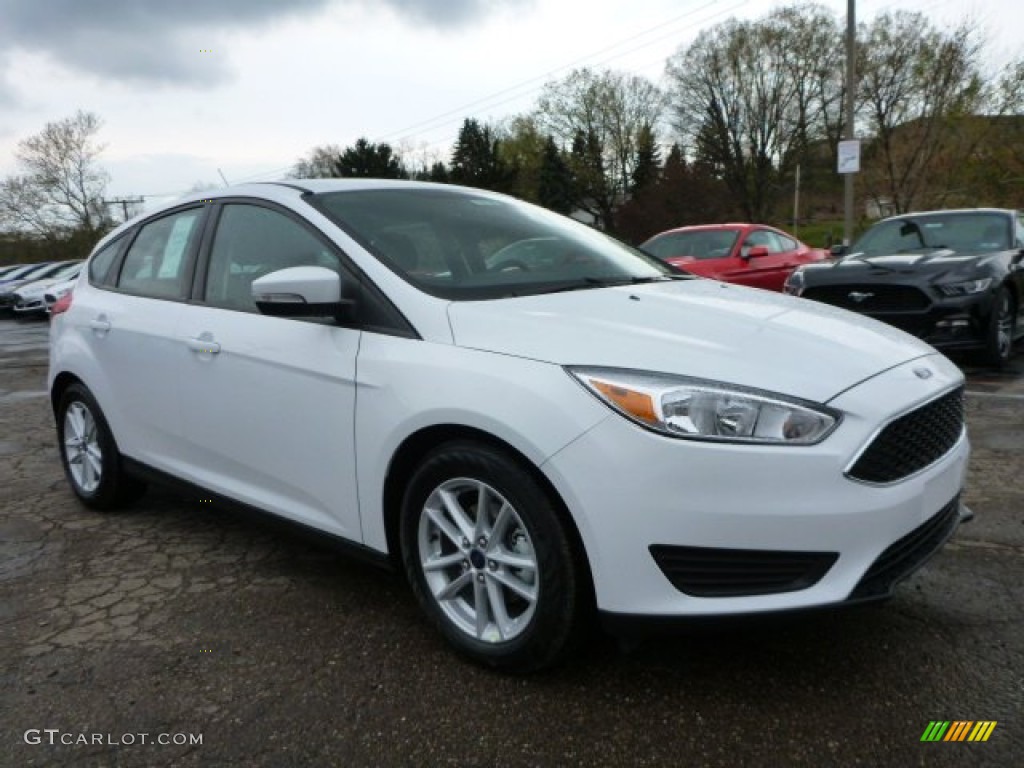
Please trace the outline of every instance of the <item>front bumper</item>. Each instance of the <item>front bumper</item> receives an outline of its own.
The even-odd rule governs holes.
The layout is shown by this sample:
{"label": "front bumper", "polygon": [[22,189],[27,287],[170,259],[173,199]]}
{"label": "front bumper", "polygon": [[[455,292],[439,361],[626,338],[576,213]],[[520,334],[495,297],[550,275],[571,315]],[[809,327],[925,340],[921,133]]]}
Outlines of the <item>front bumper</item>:
{"label": "front bumper", "polygon": [[[925,304],[922,308],[893,310],[873,310],[868,306],[852,304],[841,304],[842,308],[859,313],[898,328],[921,339],[934,347],[945,350],[967,350],[983,348],[986,343],[990,315],[993,310],[995,294],[991,291],[966,296],[952,297],[938,297],[931,295],[934,291],[920,291]],[[807,298],[815,301],[811,287],[803,291]],[[920,290],[920,286],[907,286]]]}
{"label": "front bumper", "polygon": [[[845,413],[839,429],[819,445],[800,447],[732,445],[674,439],[649,432],[613,415],[557,454],[542,467],[566,501],[578,525],[589,558],[599,608],[603,613],[653,617],[706,617],[796,610],[885,596],[896,582],[921,565],[952,533],[960,519],[959,499],[970,449],[965,433],[944,456],[923,470],[889,486],[874,486],[844,477],[844,469],[884,421],[941,395],[963,381],[958,369],[939,355],[933,355],[896,367],[841,394],[828,404]],[[797,573],[790,582],[736,593],[680,589],[659,564],[652,546],[807,556],[810,578]],[[912,369],[927,365],[934,375],[922,381]],[[920,530],[930,530],[929,536],[914,536]],[[749,578],[749,568],[734,571]]]}

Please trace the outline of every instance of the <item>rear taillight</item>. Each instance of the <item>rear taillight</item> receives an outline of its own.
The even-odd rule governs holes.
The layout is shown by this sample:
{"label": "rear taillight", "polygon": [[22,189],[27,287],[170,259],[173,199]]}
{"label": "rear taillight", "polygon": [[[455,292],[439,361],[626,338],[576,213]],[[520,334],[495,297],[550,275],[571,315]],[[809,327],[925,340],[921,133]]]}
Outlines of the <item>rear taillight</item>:
{"label": "rear taillight", "polygon": [[73,291],[69,291],[51,306],[50,311],[51,318],[67,311],[71,307],[73,295]]}

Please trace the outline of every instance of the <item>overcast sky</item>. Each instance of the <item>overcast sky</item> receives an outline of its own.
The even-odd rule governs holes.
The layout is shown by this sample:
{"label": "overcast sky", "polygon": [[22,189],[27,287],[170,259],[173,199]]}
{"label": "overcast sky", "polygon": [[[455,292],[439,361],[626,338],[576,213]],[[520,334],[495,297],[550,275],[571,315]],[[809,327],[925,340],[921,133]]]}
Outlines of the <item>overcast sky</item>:
{"label": "overcast sky", "polygon": [[[14,172],[16,142],[80,108],[98,113],[104,124],[99,138],[107,145],[101,162],[111,175],[110,195],[147,195],[149,206],[171,199],[199,182],[220,183],[219,168],[230,182],[278,178],[315,144],[350,144],[360,136],[437,154],[443,160],[463,118],[495,119],[530,109],[543,82],[566,75],[575,66],[610,67],[661,79],[665,59],[706,27],[732,16],[756,17],[782,2],[769,0],[0,0],[0,177]],[[1023,0],[858,0],[857,19],[866,21],[883,9],[921,10],[942,25],[972,14],[989,34],[991,63],[1002,63],[1021,53],[1024,6]],[[823,4],[845,15],[846,0],[824,0]]]}

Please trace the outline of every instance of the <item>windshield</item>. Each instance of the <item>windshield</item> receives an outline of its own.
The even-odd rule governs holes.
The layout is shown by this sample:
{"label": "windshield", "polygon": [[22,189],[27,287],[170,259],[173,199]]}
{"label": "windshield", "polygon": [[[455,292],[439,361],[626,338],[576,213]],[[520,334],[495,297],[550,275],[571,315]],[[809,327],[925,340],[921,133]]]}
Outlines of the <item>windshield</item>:
{"label": "windshield", "polygon": [[656,236],[640,246],[642,250],[661,259],[676,257],[692,257],[699,260],[721,258],[727,257],[731,253],[739,234],[737,230],[719,229],[717,230],[700,230],[668,233]]}
{"label": "windshield", "polygon": [[889,254],[919,252],[923,250],[948,249],[960,252],[998,251],[1009,248],[1010,227],[1008,216],[993,212],[963,212],[922,215],[884,221],[872,227],[852,248],[851,252],[870,257]]}
{"label": "windshield", "polygon": [[329,192],[313,196],[309,201],[398,274],[427,293],[452,300],[476,300],[679,278],[679,272],[589,227],[549,211],[508,198],[452,188],[426,187]]}

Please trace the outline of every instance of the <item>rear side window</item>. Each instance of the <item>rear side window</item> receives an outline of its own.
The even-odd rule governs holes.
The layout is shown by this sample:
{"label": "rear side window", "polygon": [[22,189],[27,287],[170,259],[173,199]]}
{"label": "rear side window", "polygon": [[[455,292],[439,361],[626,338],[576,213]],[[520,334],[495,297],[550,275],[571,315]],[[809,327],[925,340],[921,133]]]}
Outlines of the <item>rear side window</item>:
{"label": "rear side window", "polygon": [[109,243],[92,256],[89,261],[88,270],[89,282],[94,285],[100,285],[105,284],[112,265],[116,258],[123,244],[123,239],[119,239]]}
{"label": "rear side window", "polygon": [[189,209],[146,223],[140,230],[125,256],[117,286],[123,291],[139,295],[160,298],[184,298],[186,291],[185,284],[186,266],[200,229],[203,209]]}

